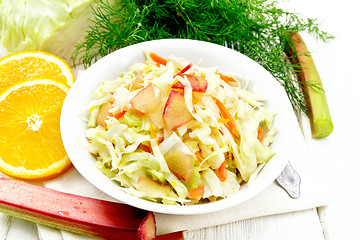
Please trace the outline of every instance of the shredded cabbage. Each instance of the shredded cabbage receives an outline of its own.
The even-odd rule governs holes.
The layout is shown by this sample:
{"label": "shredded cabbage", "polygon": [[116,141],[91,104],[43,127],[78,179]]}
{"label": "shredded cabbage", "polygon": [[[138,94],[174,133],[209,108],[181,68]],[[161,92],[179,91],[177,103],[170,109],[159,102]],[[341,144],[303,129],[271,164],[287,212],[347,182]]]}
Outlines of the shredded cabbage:
{"label": "shredded cabbage", "polygon": [[[276,131],[273,121],[276,114],[264,108],[264,100],[262,96],[247,89],[247,82],[233,74],[234,82],[227,82],[221,78],[218,67],[207,68],[192,66],[184,73],[178,73],[190,63],[185,59],[170,55],[165,66],[157,63],[150,57],[150,51],[145,51],[146,61],[142,63],[136,63],[114,80],[103,82],[95,92],[94,99],[89,106],[90,111],[86,136],[89,141],[89,150],[97,159],[96,166],[107,176],[118,183],[127,192],[135,196],[159,203],[175,205],[193,204],[201,202],[212,201],[225,198],[237,192],[243,184],[253,182],[266,163],[274,156],[275,152],[271,147]],[[171,114],[176,114],[178,104],[184,104],[182,110],[189,119],[170,129],[171,121],[175,121]],[[161,98],[161,104],[154,111],[142,112],[136,108],[152,101],[151,98]],[[154,92],[147,92],[146,99],[138,98],[149,84],[153,85]],[[181,101],[172,106],[170,94],[176,95]],[[101,105],[111,103],[111,108],[105,113],[101,111]],[[205,79],[206,85],[194,82],[193,76]],[[226,110],[217,105],[215,98],[222,102]],[[159,124],[159,118],[167,124]],[[235,128],[228,125],[231,120]],[[105,124],[99,120],[105,117]],[[240,138],[233,132],[238,131]],[[221,111],[227,111],[230,117]],[[183,118],[181,113],[177,118]],[[169,109],[174,111],[169,114]]]}

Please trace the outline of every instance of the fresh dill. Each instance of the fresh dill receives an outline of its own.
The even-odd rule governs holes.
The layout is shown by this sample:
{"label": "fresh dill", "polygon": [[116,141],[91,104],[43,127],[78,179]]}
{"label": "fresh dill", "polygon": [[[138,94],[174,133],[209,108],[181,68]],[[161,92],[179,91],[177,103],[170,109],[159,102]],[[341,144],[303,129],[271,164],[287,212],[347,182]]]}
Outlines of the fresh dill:
{"label": "fresh dill", "polygon": [[88,67],[100,57],[104,56],[120,48],[141,42],[155,39],[174,38],[192,39],[210,42],[232,48],[256,61],[272,74],[284,88],[296,113],[302,112],[307,113],[307,106],[302,91],[302,87],[297,80],[294,66],[286,57],[283,50],[290,40],[290,33],[304,31],[311,34],[317,39],[325,41],[331,38],[329,34],[319,29],[319,24],[316,19],[301,17],[294,13],[287,12],[277,7],[279,2],[275,0],[123,0],[119,1],[95,0],[96,5],[93,9],[94,15],[94,23],[87,33],[84,40],[77,45],[72,57],[72,62],[78,61]]}

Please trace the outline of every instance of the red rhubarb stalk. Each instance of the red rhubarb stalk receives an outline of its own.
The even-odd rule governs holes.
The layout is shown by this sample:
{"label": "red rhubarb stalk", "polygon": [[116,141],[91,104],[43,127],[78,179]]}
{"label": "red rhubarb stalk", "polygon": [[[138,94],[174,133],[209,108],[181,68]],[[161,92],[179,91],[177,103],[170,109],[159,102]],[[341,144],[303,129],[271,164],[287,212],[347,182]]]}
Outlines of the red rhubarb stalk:
{"label": "red rhubarb stalk", "polygon": [[139,209],[124,204],[90,198],[61,192],[34,185],[5,178],[0,178],[0,211],[10,215],[49,226],[85,235],[107,239],[137,239],[146,240],[155,239],[156,229],[155,217],[152,212]]}
{"label": "red rhubarb stalk", "polygon": [[183,231],[177,231],[179,232],[175,232],[162,235],[157,236],[155,240],[184,240],[184,238]]}

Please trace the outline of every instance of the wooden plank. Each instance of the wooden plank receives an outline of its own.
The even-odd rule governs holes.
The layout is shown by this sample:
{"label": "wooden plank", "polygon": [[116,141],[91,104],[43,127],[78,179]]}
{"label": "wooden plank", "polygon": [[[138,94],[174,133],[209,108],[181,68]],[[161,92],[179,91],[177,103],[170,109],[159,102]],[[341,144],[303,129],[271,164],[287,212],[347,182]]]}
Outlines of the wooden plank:
{"label": "wooden plank", "polygon": [[1,213],[0,214],[0,239],[6,239],[7,234],[11,223],[12,217],[8,215]]}
{"label": "wooden plank", "polygon": [[63,238],[60,230],[55,228],[49,227],[41,224],[37,224],[39,238],[43,240],[51,239],[52,240],[63,240]]}
{"label": "wooden plank", "polygon": [[307,240],[325,240],[319,218],[316,209],[311,209],[309,210],[296,212],[269,216],[244,220],[228,224],[198,230],[190,231],[185,233],[185,239],[193,240],[202,239],[213,240],[222,239],[241,240],[245,239],[258,240],[286,240],[290,239],[295,240],[299,239],[300,240],[306,239]]}
{"label": "wooden plank", "polygon": [[20,240],[18,239],[25,240],[39,240],[37,227],[35,223],[13,217],[11,223],[9,230],[7,234],[6,240]]}

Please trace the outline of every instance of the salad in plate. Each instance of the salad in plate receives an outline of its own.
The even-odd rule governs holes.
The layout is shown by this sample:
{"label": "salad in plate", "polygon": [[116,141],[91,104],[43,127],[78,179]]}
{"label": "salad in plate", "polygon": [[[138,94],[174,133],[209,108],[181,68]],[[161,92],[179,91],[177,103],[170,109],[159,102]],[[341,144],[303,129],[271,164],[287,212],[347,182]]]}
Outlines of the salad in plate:
{"label": "salad in plate", "polygon": [[275,152],[270,146],[276,133],[276,128],[273,123],[276,114],[265,108],[261,94],[248,90],[248,81],[236,74],[223,73],[216,67],[206,68],[182,58],[171,55],[166,59],[150,51],[145,51],[146,61],[132,65],[127,72],[122,73],[114,80],[102,82],[95,92],[94,98],[89,107],[90,111],[86,133],[89,151],[97,158],[96,166],[111,179],[119,183],[122,189],[134,196],[158,203],[177,205],[184,205],[202,203],[223,199],[238,191],[243,184],[252,182],[267,162],[271,159]]}

